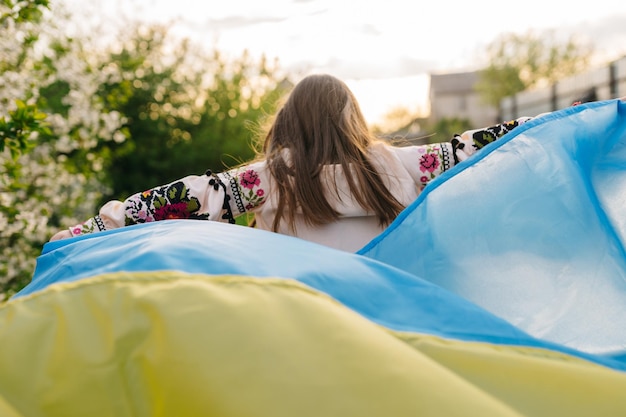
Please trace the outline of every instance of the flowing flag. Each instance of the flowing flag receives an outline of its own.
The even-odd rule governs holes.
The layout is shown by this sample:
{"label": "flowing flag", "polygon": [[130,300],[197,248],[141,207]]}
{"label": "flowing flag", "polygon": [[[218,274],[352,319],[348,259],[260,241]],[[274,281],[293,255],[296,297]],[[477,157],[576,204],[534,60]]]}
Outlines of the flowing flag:
{"label": "flowing flag", "polygon": [[240,226],[180,219],[140,225],[46,244],[30,285],[0,308],[0,416],[7,416],[414,416],[583,416],[590,415],[619,416],[626,415],[626,362],[624,358],[624,258],[619,210],[621,175],[626,166],[619,158],[624,138],[623,104],[608,102],[581,106],[530,122],[435,181],[386,231],[356,255],[290,237]]}
{"label": "flowing flag", "polygon": [[590,353],[626,361],[626,117],[626,102],[613,100],[573,107],[527,122],[465,164],[461,164],[433,182],[417,200],[387,230],[359,252],[412,273],[477,304],[534,336]]}

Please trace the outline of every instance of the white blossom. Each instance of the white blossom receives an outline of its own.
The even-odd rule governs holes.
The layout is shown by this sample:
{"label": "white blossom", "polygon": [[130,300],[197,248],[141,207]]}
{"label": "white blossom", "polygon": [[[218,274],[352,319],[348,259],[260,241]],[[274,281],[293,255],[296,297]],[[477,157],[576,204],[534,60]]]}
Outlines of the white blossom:
{"label": "white blossom", "polygon": [[[33,103],[39,98],[41,90],[61,82],[70,87],[62,102],[68,107],[67,114],[48,114],[47,121],[54,140],[43,143],[14,162],[7,150],[0,154],[0,290],[8,282],[33,271],[42,246],[61,225],[71,225],[92,216],[97,201],[106,189],[98,181],[97,176],[68,172],[65,155],[77,150],[89,151],[97,146],[100,141],[122,142],[126,137],[119,129],[125,121],[118,112],[106,112],[96,93],[103,83],[119,81],[123,76],[116,65],[102,63],[103,71],[97,71],[95,67],[105,58],[96,53],[84,54],[81,43],[75,40],[69,41],[51,20],[40,25],[18,24],[9,20],[0,27],[0,60],[3,70],[0,74],[0,117],[7,117],[9,111],[15,108],[15,99]],[[39,41],[29,49],[16,47],[16,40],[23,39],[28,30],[39,35]],[[94,174],[102,169],[102,161],[93,153],[87,153]],[[66,51],[59,55],[48,47],[50,40],[61,43]],[[51,59],[53,66],[39,65],[45,56]],[[0,302],[4,296],[0,292]]]}

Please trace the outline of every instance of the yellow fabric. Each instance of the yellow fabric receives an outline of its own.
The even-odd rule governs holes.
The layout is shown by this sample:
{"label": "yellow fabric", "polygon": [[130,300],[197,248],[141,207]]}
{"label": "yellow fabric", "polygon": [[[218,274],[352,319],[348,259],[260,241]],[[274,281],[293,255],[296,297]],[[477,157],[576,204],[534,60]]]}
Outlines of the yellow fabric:
{"label": "yellow fabric", "polygon": [[233,276],[190,275],[178,272],[154,272],[150,273],[116,273],[68,284],[54,285],[38,293],[10,301],[0,308],[0,415],[37,417],[102,416],[394,416],[483,416],[626,415],[626,374],[563,355],[539,350],[445,340],[430,336],[394,333],[372,323],[324,295],[294,281]]}
{"label": "yellow fabric", "polygon": [[501,346],[478,343],[452,341],[430,336],[407,334],[398,334],[400,338],[405,340],[423,354],[427,355],[476,387],[503,401],[523,415],[534,416],[626,416],[626,374],[608,369],[562,353],[524,347]]}

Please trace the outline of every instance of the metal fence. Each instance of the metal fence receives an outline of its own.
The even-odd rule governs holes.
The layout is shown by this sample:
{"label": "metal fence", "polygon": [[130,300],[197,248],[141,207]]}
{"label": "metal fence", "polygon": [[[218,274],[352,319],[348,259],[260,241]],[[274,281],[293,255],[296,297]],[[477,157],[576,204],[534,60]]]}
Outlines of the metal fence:
{"label": "metal fence", "polygon": [[512,96],[503,99],[500,106],[500,120],[508,120],[523,116],[534,116],[541,113],[553,111],[570,106],[575,101],[583,98],[587,101],[604,100],[626,96],[626,57],[622,57],[606,66],[564,79],[546,88],[524,91]]}

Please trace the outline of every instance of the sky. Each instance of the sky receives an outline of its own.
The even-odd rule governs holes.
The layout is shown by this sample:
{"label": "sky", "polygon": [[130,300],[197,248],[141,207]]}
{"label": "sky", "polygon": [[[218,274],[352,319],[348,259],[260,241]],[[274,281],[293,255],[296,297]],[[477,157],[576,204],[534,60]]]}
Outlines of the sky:
{"label": "sky", "polygon": [[392,109],[402,107],[412,112],[428,114],[429,74],[478,70],[486,64],[485,47],[502,33],[553,30],[566,36],[574,34],[583,42],[591,42],[602,64],[626,55],[626,0],[565,1],[545,0],[526,0],[522,2],[497,2],[493,0],[436,0],[428,2],[416,2],[408,0],[105,0],[96,1],[65,0],[73,11],[93,19],[109,21],[112,26],[126,18],[149,22],[172,23],[175,33],[237,57],[246,49],[252,56],[265,54],[269,58],[277,58],[282,68],[297,76],[313,73],[328,73],[343,79],[355,93],[368,120],[373,123],[380,121]]}

